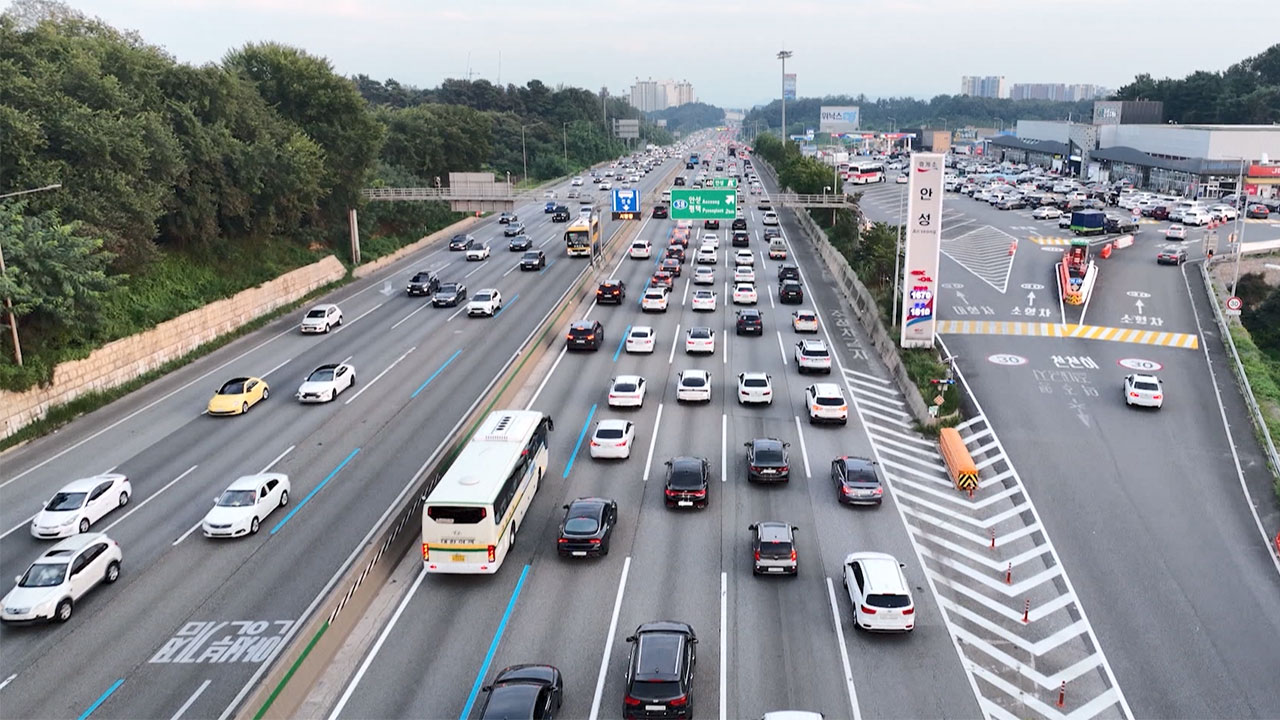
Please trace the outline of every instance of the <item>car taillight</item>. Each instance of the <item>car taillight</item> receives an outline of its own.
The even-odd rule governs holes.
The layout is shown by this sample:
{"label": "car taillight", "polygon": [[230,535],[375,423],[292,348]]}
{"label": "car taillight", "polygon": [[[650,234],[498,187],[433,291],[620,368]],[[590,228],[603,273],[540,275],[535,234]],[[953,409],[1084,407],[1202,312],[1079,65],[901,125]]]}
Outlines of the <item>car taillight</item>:
{"label": "car taillight", "polygon": [[628,706],[639,706],[642,701],[628,695],[624,697],[624,704]]}
{"label": "car taillight", "polygon": [[860,605],[860,611],[864,614],[876,614],[876,610],[865,605]]}
{"label": "car taillight", "polygon": [[812,410],[815,412],[820,412],[822,408],[822,406],[817,404],[812,405]]}
{"label": "car taillight", "polygon": [[1140,397],[1138,392],[1131,392],[1130,395],[1130,397],[1136,398]]}
{"label": "car taillight", "polygon": [[595,338],[594,333],[590,334],[589,333],[586,337],[587,340],[591,340]]}
{"label": "car taillight", "polygon": [[795,549],[793,548],[790,553],[790,561],[792,562],[796,562],[797,558],[797,554]]}
{"label": "car taillight", "polygon": [[495,558],[496,546],[492,545],[487,545],[487,557],[489,562],[494,562]]}
{"label": "car taillight", "polygon": [[601,540],[596,538],[592,538],[589,542],[593,545],[599,545],[601,542]]}
{"label": "car taillight", "polygon": [[782,473],[786,473],[789,472],[789,466],[785,465],[784,465],[779,468],[778,467],[778,471]]}
{"label": "car taillight", "polygon": [[883,488],[881,487],[876,487],[873,491],[874,496],[875,495],[882,495],[883,493]]}
{"label": "car taillight", "polygon": [[687,705],[688,697],[689,696],[685,695],[671,700],[666,703],[671,706],[679,707],[683,707]]}
{"label": "car taillight", "polygon": [[847,405],[843,405],[838,408],[842,412],[847,412]]}
{"label": "car taillight", "polygon": [[422,543],[422,557],[424,561],[429,560],[429,547],[427,543]]}
{"label": "car taillight", "polygon": [[758,550],[754,551],[754,560],[759,562],[760,558],[760,552],[761,551]]}
{"label": "car taillight", "polygon": [[599,447],[600,445],[595,440],[591,440],[593,441],[590,441],[590,446],[593,447]]}
{"label": "car taillight", "polygon": [[558,539],[558,543],[567,543],[570,541],[566,538],[562,537]]}
{"label": "car taillight", "polygon": [[664,491],[664,494],[669,497],[675,497],[678,493],[674,490],[670,488],[666,488]]}
{"label": "car taillight", "polygon": [[903,615],[912,615],[914,612],[914,607],[909,607],[901,611]]}
{"label": "car taillight", "polygon": [[689,493],[696,497],[705,497],[707,493],[706,488],[701,490],[693,491]]}
{"label": "car taillight", "polygon": [[1161,399],[1161,395],[1157,394],[1152,396],[1152,399],[1159,400]]}

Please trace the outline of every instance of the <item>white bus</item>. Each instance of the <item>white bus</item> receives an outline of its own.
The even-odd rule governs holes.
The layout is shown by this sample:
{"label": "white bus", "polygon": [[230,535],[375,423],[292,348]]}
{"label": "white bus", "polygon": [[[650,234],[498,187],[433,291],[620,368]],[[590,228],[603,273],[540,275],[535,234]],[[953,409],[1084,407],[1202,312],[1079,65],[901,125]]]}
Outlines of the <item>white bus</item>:
{"label": "white bus", "polygon": [[425,571],[433,573],[475,574],[494,574],[514,544],[519,529],[544,476],[548,460],[547,434],[554,427],[551,418],[537,411],[497,410],[486,418],[426,499],[422,521],[422,555]]}
{"label": "white bus", "polygon": [[876,161],[862,161],[851,163],[845,178],[852,184],[861,184],[880,183],[885,181],[885,172],[883,163]]}

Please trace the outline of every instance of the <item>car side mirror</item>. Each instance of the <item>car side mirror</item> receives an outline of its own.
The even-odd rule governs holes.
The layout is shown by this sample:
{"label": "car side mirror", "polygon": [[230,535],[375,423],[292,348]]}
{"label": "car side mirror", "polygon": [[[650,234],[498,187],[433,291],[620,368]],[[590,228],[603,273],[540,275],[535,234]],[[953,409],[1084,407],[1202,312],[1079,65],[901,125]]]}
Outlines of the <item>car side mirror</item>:
{"label": "car side mirror", "polygon": [[904,569],[907,567],[905,563],[901,563],[900,561],[899,565],[900,569]]}
{"label": "car side mirror", "polygon": [[629,636],[624,640],[629,643],[633,643],[637,640],[636,636],[632,635],[634,636]]}
{"label": "car side mirror", "polygon": [[15,585],[19,584],[21,582],[22,576],[18,575],[14,577],[14,581]]}
{"label": "car side mirror", "polygon": [[216,495],[213,499],[214,504],[216,505],[219,499],[218,495],[217,497]]}
{"label": "car side mirror", "polygon": [[757,524],[753,524],[749,525],[749,530],[754,531],[757,529]]}
{"label": "car side mirror", "polygon": [[751,442],[749,440],[748,442],[744,442],[743,445],[745,447],[749,447],[751,446]]}
{"label": "car side mirror", "polygon": [[482,686],[481,690],[487,693],[487,692],[491,692],[491,691],[493,687],[492,685],[485,685],[483,686]]}
{"label": "car side mirror", "polygon": [[564,504],[562,507],[563,509],[568,510],[570,507],[570,505],[568,504]]}
{"label": "car side mirror", "polygon": [[783,444],[784,448],[788,448],[790,447],[790,443],[788,442],[784,442]]}

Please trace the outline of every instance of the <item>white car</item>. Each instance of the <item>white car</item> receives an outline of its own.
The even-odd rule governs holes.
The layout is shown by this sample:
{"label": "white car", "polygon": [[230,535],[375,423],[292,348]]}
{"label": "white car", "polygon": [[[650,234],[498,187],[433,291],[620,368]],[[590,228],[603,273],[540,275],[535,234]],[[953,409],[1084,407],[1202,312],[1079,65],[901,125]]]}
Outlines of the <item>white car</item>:
{"label": "white car", "polygon": [[631,451],[635,436],[635,429],[632,422],[619,419],[604,419],[597,423],[590,442],[590,454],[592,458],[604,458],[625,459],[630,457]]}
{"label": "white car", "polygon": [[465,252],[465,261],[481,261],[490,258],[490,246],[488,242],[473,243]]}
{"label": "white car", "polygon": [[710,372],[703,370],[686,370],[678,374],[676,394],[677,402],[710,402],[712,397]]}
{"label": "white car", "polygon": [[740,304],[749,304],[753,305],[757,303],[758,299],[757,293],[754,285],[746,283],[735,284],[733,295],[733,302],[735,305]]}
{"label": "white car", "polygon": [[1056,219],[1062,216],[1062,211],[1056,207],[1048,205],[1043,205],[1033,210],[1032,217],[1036,219]]}
{"label": "white car", "polygon": [[345,363],[320,365],[308,375],[295,394],[295,398],[304,403],[310,403],[329,402],[335,399],[338,394],[354,385],[355,381],[355,372],[352,365]]}
{"label": "white car", "polygon": [[495,288],[479,289],[467,304],[467,316],[488,316],[493,317],[502,307],[502,298],[500,292]]}
{"label": "white car", "polygon": [[738,374],[738,400],[739,404],[756,403],[772,404],[772,391],[771,376],[763,372],[746,372]]}
{"label": "white car", "polygon": [[733,278],[735,284],[742,283],[749,283],[754,284],[756,279],[754,269],[752,266],[739,265],[734,268]]}
{"label": "white car", "polygon": [[647,259],[651,257],[652,253],[652,245],[650,241],[646,239],[639,239],[632,242],[629,251],[629,257],[633,259]]}
{"label": "white car", "polygon": [[666,312],[669,304],[669,292],[667,288],[662,286],[648,288],[641,299],[641,308],[643,312]]}
{"label": "white car", "polygon": [[31,622],[41,620],[64,622],[70,620],[76,602],[100,583],[114,583],[119,576],[123,553],[118,544],[103,533],[81,533],[60,541],[42,553],[16,581],[15,587],[0,600],[0,622]]}
{"label": "white car", "polygon": [[914,604],[910,589],[902,570],[904,566],[891,555],[877,552],[855,552],[845,556],[843,566],[843,583],[854,610],[854,623],[857,628],[865,630],[910,632],[914,627]]}
{"label": "white car", "polygon": [[691,327],[686,332],[686,354],[705,353],[715,353],[715,333],[713,329],[708,327]]}
{"label": "white car", "polygon": [[909,180],[909,176],[905,174],[900,174],[895,177],[895,184],[907,184]]}
{"label": "white car", "polygon": [[762,224],[766,226],[777,226],[779,223],[777,214],[773,211],[766,211],[763,213]]}
{"label": "white car", "polygon": [[625,350],[629,353],[650,353],[654,352],[655,346],[655,333],[652,327],[646,326],[633,326],[627,336],[625,342]]}
{"label": "white car", "polygon": [[676,225],[677,229],[692,229],[693,221],[686,219],[680,219],[682,220],[677,220]]}
{"label": "white car", "polygon": [[830,373],[832,362],[831,355],[824,341],[820,339],[811,339],[797,342],[795,346],[794,358],[800,373],[813,372]]}
{"label": "white car", "polygon": [[334,304],[321,304],[314,307],[307,312],[300,324],[301,333],[328,333],[334,327],[342,325],[343,317],[341,310]]}
{"label": "white car", "polygon": [[557,195],[556,191],[552,190],[547,190],[543,192],[543,199],[556,199]]}
{"label": "white car", "polygon": [[805,391],[805,398],[811,425],[823,421],[833,421],[842,424],[847,424],[848,406],[839,385],[832,383],[818,383],[807,387]]}
{"label": "white car", "polygon": [[1208,212],[1202,209],[1194,208],[1182,212],[1181,220],[1182,224],[1187,225],[1203,226],[1211,222],[1213,218]]}
{"label": "white car", "polygon": [[802,309],[793,312],[793,329],[797,332],[815,333],[818,332],[818,318],[814,310],[806,309]]}
{"label": "white car", "polygon": [[620,375],[612,379],[608,395],[608,406],[613,407],[642,407],[645,398],[647,387],[645,379],[637,375]]}
{"label": "white car", "polygon": [[1181,224],[1173,224],[1164,230],[1165,237],[1171,239],[1186,239],[1187,235],[1186,227]]}
{"label": "white car", "polygon": [[696,312],[703,311],[711,312],[716,310],[717,302],[717,297],[715,291],[704,289],[700,289],[693,292],[692,305],[692,310]]}
{"label": "white car", "polygon": [[1238,212],[1236,208],[1226,204],[1218,204],[1210,207],[1208,211],[1213,216],[1221,220],[1230,221],[1236,220],[1238,216]]}
{"label": "white car", "polygon": [[1130,406],[1136,405],[1146,407],[1161,408],[1163,401],[1163,383],[1156,375],[1131,374],[1124,377],[1124,392],[1126,404]]}
{"label": "white car", "polygon": [[606,180],[602,182],[598,186],[600,190],[612,190],[613,187],[612,182]]}
{"label": "white car", "polygon": [[693,284],[698,285],[705,285],[714,284],[715,279],[714,268],[706,266],[700,266],[695,268],[693,275]]}
{"label": "white car", "polygon": [[584,185],[584,179],[580,176],[575,176],[571,181],[571,185],[576,187]]}
{"label": "white car", "polygon": [[737,266],[754,266],[755,255],[749,249],[739,249],[734,256],[734,264]]}
{"label": "white car", "polygon": [[124,474],[110,473],[73,481],[62,487],[32,519],[30,530],[32,536],[38,539],[62,538],[81,533],[88,533],[91,526],[111,511],[125,506],[132,494],[131,483]]}
{"label": "white car", "polygon": [[709,245],[703,245],[695,252],[695,264],[710,264],[714,265],[717,261],[718,257],[716,249]]}
{"label": "white car", "polygon": [[261,522],[277,509],[288,505],[290,482],[286,475],[278,473],[263,473],[239,477],[216,499],[214,506],[206,515],[200,525],[205,537],[235,537],[257,533]]}
{"label": "white car", "polygon": [[709,245],[714,249],[719,249],[719,236],[715,233],[705,233],[701,239],[701,244],[704,246]]}

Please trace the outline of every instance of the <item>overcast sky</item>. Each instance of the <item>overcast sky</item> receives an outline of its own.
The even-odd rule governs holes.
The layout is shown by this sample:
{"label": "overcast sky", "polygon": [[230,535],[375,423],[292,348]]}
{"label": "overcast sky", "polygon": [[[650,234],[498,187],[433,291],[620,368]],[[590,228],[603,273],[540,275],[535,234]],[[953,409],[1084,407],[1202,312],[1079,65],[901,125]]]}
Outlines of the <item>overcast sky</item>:
{"label": "overcast sky", "polygon": [[1092,83],[1117,88],[1141,72],[1178,78],[1196,69],[1220,70],[1280,40],[1280,0],[881,0],[877,1],[633,0],[629,2],[369,0],[68,0],[69,5],[118,27],[138,30],[147,42],[162,46],[182,62],[201,63],[219,60],[227,50],[255,41],[275,40],[329,58],[337,72],[430,87],[449,77],[473,77],[520,84],[532,79],[624,94],[636,78],[690,80],[700,100],[724,107],[749,106],[776,98],[780,91],[779,49],[795,52],[786,69],[795,73],[800,97],[845,94],[933,96],[958,93],[961,75],[1004,75],[1009,82]]}

